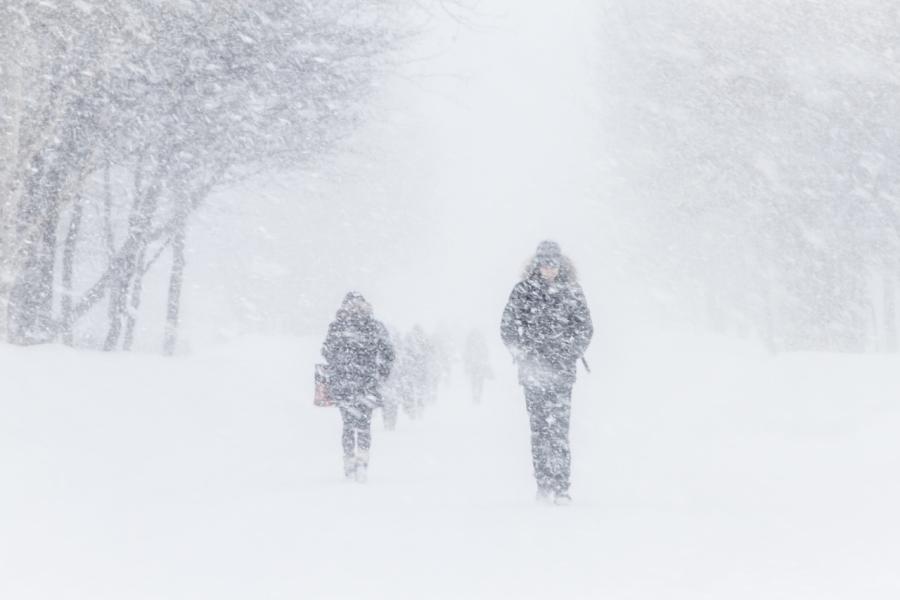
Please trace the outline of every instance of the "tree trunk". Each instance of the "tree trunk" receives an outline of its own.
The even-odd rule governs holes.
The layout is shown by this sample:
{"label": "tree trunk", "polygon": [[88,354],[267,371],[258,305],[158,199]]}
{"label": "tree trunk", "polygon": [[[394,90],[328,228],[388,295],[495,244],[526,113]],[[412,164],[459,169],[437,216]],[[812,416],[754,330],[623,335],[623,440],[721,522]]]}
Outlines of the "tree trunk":
{"label": "tree trunk", "polygon": [[179,322],[180,304],[184,270],[186,261],[185,254],[186,223],[182,221],[176,233],[172,243],[173,257],[169,286],[164,347],[165,355],[174,355],[177,343],[177,333]]}
{"label": "tree trunk", "polygon": [[167,162],[161,162],[151,180],[152,184],[145,189],[141,184],[144,179],[142,161],[136,166],[135,175],[134,198],[129,219],[128,232],[124,246],[128,251],[123,254],[121,261],[114,261],[110,268],[112,277],[108,312],[109,320],[109,329],[103,350],[110,351],[117,347],[123,328],[129,318],[130,307],[133,302],[130,294],[134,289],[137,280],[143,276],[142,269],[143,256],[150,238],[152,219],[157,209]]}
{"label": "tree trunk", "polygon": [[897,352],[898,348],[897,323],[896,320],[896,276],[892,268],[885,271],[884,280],[884,299],[883,303],[884,325],[884,337],[885,351],[893,353]]}
{"label": "tree trunk", "polygon": [[57,168],[38,156],[17,213],[17,226],[22,235],[17,271],[10,295],[8,310],[9,340],[18,344],[43,343],[56,336],[52,313],[55,263],[57,242],[56,232],[59,215],[60,172]]}
{"label": "tree trunk", "polygon": [[108,259],[108,264],[111,264],[114,259],[116,252],[114,235],[112,223],[112,201],[111,178],[111,164],[108,156],[105,161],[104,176],[104,189],[103,224],[104,236]]}
{"label": "tree trunk", "polygon": [[136,324],[137,312],[140,306],[143,292],[143,278],[146,273],[145,260],[145,249],[141,249],[137,259],[135,274],[133,278],[128,306],[125,316],[126,329],[123,344],[123,350],[130,351],[133,346]]}
{"label": "tree trunk", "polygon": [[132,253],[122,261],[114,276],[114,281],[110,287],[110,295],[108,309],[109,327],[106,339],[103,347],[104,351],[111,351],[117,348],[128,309],[129,290],[131,289],[136,270],[136,256]]}
{"label": "tree trunk", "polygon": [[107,335],[103,346],[103,350],[108,352],[116,349],[121,332],[121,313],[123,309],[125,292],[122,288],[121,282],[117,280],[115,284],[110,287],[110,296],[107,315],[108,314],[109,323]]}
{"label": "tree trunk", "polygon": [[80,234],[83,208],[80,196],[74,200],[72,214],[65,242],[62,264],[62,287],[63,294],[61,299],[62,325],[62,337],[63,343],[69,346],[74,346],[73,328],[74,322],[72,316],[72,304],[74,265],[78,239]]}
{"label": "tree trunk", "polygon": [[17,206],[15,189],[15,174],[19,149],[19,132],[21,119],[23,75],[22,67],[30,57],[19,44],[17,51],[13,52],[17,45],[20,30],[13,19],[4,19],[0,28],[0,104],[3,108],[0,112],[0,339],[7,339],[7,309],[15,273],[16,240],[15,217]]}

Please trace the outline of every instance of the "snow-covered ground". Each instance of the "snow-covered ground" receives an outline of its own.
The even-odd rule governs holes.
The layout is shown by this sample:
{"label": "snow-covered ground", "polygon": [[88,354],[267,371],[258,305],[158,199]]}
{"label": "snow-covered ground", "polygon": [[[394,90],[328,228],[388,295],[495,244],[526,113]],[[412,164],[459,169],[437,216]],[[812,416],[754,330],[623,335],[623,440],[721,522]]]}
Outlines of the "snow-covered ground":
{"label": "snow-covered ground", "polygon": [[900,359],[809,354],[772,357],[747,346],[714,340],[655,339],[594,357],[594,372],[577,383],[573,420],[573,506],[545,507],[534,503],[526,416],[513,374],[495,355],[497,375],[480,407],[467,401],[461,381],[446,388],[421,423],[402,420],[397,432],[386,432],[377,420],[369,484],[363,486],[342,481],[337,412],[312,406],[311,378],[319,340],[249,339],[180,359],[84,353],[56,347],[0,348],[4,384],[0,419],[0,598],[14,600],[360,598],[861,599],[900,598]]}

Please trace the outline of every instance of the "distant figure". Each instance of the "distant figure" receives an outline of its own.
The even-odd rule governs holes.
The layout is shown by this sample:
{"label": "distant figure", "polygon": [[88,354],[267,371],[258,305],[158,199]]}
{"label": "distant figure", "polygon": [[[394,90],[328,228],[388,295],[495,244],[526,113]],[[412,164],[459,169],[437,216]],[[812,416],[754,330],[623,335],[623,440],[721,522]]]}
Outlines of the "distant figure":
{"label": "distant figure", "polygon": [[371,418],[373,409],[380,404],[380,387],[389,374],[394,360],[394,351],[387,331],[383,324],[373,317],[371,307],[360,293],[351,292],[346,295],[334,321],[330,325],[321,353],[327,361],[326,370],[329,393],[340,410],[343,423],[342,443],[345,477],[361,482],[366,480],[371,440]]}
{"label": "distant figure", "polygon": [[494,377],[490,364],[487,345],[483,335],[480,331],[472,330],[467,337],[464,353],[464,369],[470,384],[473,400],[476,404],[481,402],[485,380]]}
{"label": "distant figure", "polygon": [[390,375],[384,383],[382,390],[382,414],[385,430],[392,431],[396,429],[399,413],[399,408],[404,398],[404,347],[401,338],[393,328],[390,332],[394,341],[395,358]]}
{"label": "distant figure", "polygon": [[413,361],[408,342],[408,335],[398,336],[395,347],[396,351],[396,358],[395,365],[388,383],[389,391],[395,395],[398,408],[402,408],[409,418],[414,420],[418,417],[418,413],[415,401],[416,396],[414,387]]}
{"label": "distant figure", "polygon": [[530,420],[533,466],[538,489],[538,501],[570,504],[570,457],[569,434],[572,388],[576,378],[576,365],[591,341],[593,329],[590,313],[572,263],[562,255],[559,244],[545,240],[539,246],[523,278],[512,291],[502,317],[501,336],[518,366],[519,380],[524,389],[526,405]]}
{"label": "distant figure", "polygon": [[427,334],[420,325],[415,325],[405,338],[403,344],[403,352],[404,408],[408,415],[414,419],[422,416],[425,406],[434,402],[436,398],[439,373],[436,364],[434,348]]}
{"label": "distant figure", "polygon": [[432,350],[432,361],[435,379],[435,399],[439,384],[451,381],[455,353],[452,332],[443,327],[430,336],[430,346]]}

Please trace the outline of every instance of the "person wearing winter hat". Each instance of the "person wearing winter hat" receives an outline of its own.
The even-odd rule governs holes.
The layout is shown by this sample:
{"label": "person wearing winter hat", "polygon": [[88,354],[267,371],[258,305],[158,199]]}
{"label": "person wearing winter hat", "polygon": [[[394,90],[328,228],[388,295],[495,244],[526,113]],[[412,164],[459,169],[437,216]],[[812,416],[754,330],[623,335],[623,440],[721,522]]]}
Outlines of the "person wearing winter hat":
{"label": "person wearing winter hat", "polygon": [[571,261],[563,255],[559,245],[553,241],[542,241],[521,280],[513,289],[501,319],[501,337],[517,364],[519,383],[523,386],[531,431],[532,459],[539,500],[563,505],[572,501],[569,492],[571,457],[569,439],[572,389],[576,379],[576,366],[590,343],[593,333],[591,315]]}
{"label": "person wearing winter hat", "polygon": [[329,394],[339,408],[343,424],[342,439],[344,473],[347,478],[363,483],[366,479],[371,441],[371,420],[373,409],[379,405],[381,386],[390,373],[394,358],[394,351],[388,332],[384,325],[373,317],[372,308],[362,295],[356,292],[349,292],[345,297],[335,319],[330,325],[321,353],[327,361],[325,369]]}

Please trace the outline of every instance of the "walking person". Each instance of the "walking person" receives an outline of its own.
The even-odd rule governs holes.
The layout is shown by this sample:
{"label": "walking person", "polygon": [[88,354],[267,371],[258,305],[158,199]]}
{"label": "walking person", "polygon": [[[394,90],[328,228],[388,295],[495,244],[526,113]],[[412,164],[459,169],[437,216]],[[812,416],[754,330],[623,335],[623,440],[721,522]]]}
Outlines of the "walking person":
{"label": "walking person", "polygon": [[472,330],[467,337],[464,352],[464,369],[470,384],[473,401],[477,404],[481,402],[485,380],[493,377],[488,350],[483,334],[477,330]]}
{"label": "walking person", "polygon": [[394,342],[393,347],[395,356],[389,377],[383,383],[380,396],[383,422],[386,431],[395,431],[398,421],[399,407],[402,401],[403,387],[402,377],[404,372],[403,365],[403,354],[402,339],[395,330],[389,330],[390,337]]}
{"label": "walking person", "polygon": [[335,319],[330,325],[321,353],[327,361],[326,372],[330,396],[339,408],[343,424],[342,442],[345,477],[361,482],[366,480],[371,442],[371,421],[373,409],[380,405],[380,393],[382,384],[389,374],[394,360],[394,352],[387,330],[384,325],[373,317],[371,306],[360,293],[350,292],[345,297]]}
{"label": "walking person", "polygon": [[559,245],[551,240],[540,243],[521,281],[513,289],[503,314],[501,325],[501,337],[517,363],[519,383],[523,386],[530,423],[533,465],[539,500],[563,505],[572,501],[569,493],[571,460],[569,438],[572,388],[576,378],[576,366],[592,340],[593,328],[590,313],[571,261],[561,253]]}
{"label": "walking person", "polygon": [[439,376],[434,346],[429,337],[421,325],[416,324],[404,339],[404,355],[403,359],[405,371],[404,375],[407,396],[405,402],[406,410],[412,419],[422,418],[426,406],[434,403],[436,399]]}

